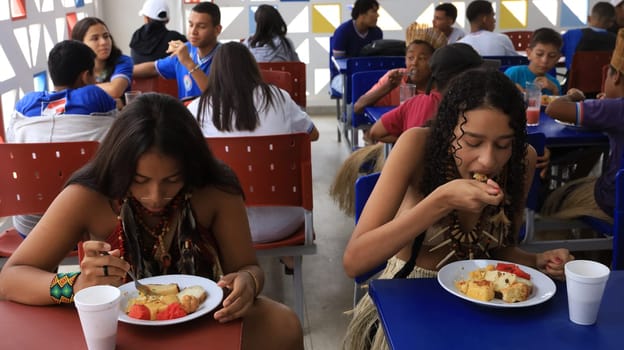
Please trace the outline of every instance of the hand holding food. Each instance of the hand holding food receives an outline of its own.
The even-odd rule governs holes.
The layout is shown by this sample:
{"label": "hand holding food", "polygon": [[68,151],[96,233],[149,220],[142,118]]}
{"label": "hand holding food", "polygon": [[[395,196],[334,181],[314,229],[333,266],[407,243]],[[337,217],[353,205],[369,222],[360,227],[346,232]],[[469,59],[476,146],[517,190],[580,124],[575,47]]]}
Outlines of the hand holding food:
{"label": "hand holding food", "polygon": [[126,311],[129,317],[146,320],[168,320],[183,317],[198,310],[200,305],[207,299],[207,293],[202,286],[191,286],[180,290],[178,284],[173,283],[169,284],[146,284],[155,295],[145,295],[141,293],[136,297],[129,300]]}
{"label": "hand holding food", "polygon": [[509,303],[524,301],[528,299],[533,289],[533,285],[530,279],[530,275],[523,271],[515,264],[499,263],[495,266],[491,265],[470,272],[468,279],[456,281],[455,286],[460,292],[472,298],[483,301],[490,301],[497,298]]}

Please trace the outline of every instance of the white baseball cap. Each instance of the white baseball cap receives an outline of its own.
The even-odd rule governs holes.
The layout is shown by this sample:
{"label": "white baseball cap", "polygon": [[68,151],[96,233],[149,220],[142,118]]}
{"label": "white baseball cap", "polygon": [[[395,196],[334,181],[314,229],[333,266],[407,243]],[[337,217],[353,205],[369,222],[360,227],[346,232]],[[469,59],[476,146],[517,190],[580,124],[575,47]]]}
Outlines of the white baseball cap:
{"label": "white baseball cap", "polygon": [[616,7],[622,3],[623,1],[624,3],[624,0],[610,0],[610,3],[615,7]]}
{"label": "white baseball cap", "polygon": [[169,21],[169,8],[165,0],[147,0],[144,4],[142,8],[139,12],[139,16],[145,16],[151,19],[159,21]]}

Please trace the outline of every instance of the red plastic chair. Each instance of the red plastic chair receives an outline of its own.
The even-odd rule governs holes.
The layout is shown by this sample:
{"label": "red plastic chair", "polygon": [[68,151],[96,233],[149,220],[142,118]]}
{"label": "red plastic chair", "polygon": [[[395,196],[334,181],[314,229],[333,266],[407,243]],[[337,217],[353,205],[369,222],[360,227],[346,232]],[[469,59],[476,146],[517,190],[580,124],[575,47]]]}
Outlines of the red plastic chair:
{"label": "red plastic chair", "polygon": [[295,311],[303,323],[303,299],[302,256],[316,253],[312,215],[313,204],[310,139],[307,133],[296,134],[244,137],[207,138],[207,142],[215,156],[226,163],[237,175],[245,194],[246,206],[295,206],[304,208],[305,214],[304,224],[289,237],[274,242],[254,244],[257,254],[263,256],[294,256],[294,269],[293,280],[295,296]]}
{"label": "red plastic chair", "polygon": [[[0,204],[0,217],[17,215],[40,214],[46,211],[49,205],[62,189],[66,181],[73,172],[84,165],[94,155],[99,143],[95,141],[82,141],[80,142],[37,143],[6,143],[0,144]],[[14,228],[11,228],[0,234],[0,257],[9,257],[23,240]],[[70,255],[76,255],[73,251]]]}
{"label": "red plastic chair", "polygon": [[307,103],[306,90],[306,65],[302,62],[260,62],[259,65],[260,69],[265,70],[290,72],[292,83],[291,97],[298,105],[305,108]]}
{"label": "red plastic chair", "polygon": [[530,42],[533,32],[531,31],[510,31],[506,32],[502,32],[510,38],[513,44],[516,51],[526,51]]}
{"label": "red plastic chair", "polygon": [[576,88],[584,92],[586,96],[591,97],[602,91],[603,82],[602,77],[602,70],[604,65],[608,65],[611,59],[612,51],[578,51],[574,54],[568,75],[567,88]]}
{"label": "red plastic chair", "polygon": [[179,97],[178,92],[178,88],[176,79],[165,79],[160,76],[149,78],[133,78],[131,90],[137,90],[143,92],[157,92],[167,94],[177,98]]}
{"label": "red plastic chair", "polygon": [[4,143],[6,139],[4,121],[3,116],[2,103],[0,99],[0,143]]}
{"label": "red plastic chair", "polygon": [[283,71],[274,71],[261,69],[260,72],[265,83],[271,84],[276,86],[288,92],[290,96],[294,99],[293,96],[293,91],[291,74],[287,72]]}

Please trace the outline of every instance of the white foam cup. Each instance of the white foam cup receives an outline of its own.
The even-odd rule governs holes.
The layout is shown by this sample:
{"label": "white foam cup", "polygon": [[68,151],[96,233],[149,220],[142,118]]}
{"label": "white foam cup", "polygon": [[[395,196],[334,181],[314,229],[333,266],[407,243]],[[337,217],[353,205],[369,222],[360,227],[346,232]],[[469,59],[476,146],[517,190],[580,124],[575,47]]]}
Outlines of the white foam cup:
{"label": "white foam cup", "polygon": [[565,264],[564,268],[566,280],[568,298],[569,316],[570,320],[575,323],[581,325],[591,325],[596,323],[598,313],[601,301],[610,272],[608,267],[598,262],[587,260],[574,260]]}
{"label": "white foam cup", "polygon": [[74,297],[74,302],[79,314],[85,340],[89,350],[113,350],[116,346],[116,339],[121,293],[117,287],[106,285],[99,285],[83,289],[76,293]]}

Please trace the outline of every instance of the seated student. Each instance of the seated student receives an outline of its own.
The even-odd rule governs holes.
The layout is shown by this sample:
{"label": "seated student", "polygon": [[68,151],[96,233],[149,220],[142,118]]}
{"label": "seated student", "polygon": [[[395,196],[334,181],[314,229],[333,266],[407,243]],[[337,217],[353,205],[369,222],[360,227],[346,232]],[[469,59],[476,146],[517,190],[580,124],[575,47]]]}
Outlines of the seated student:
{"label": "seated student", "polygon": [[573,57],[576,51],[611,51],[615,48],[616,34],[607,31],[615,21],[616,15],[614,7],[609,2],[598,2],[592,8],[590,16],[588,16],[588,27],[580,29],[572,29],[568,30],[562,35],[563,41],[562,53],[565,58],[566,70],[570,69]]}
{"label": "seated student", "polygon": [[464,70],[476,67],[482,64],[483,60],[473,48],[466,44],[455,43],[436,50],[429,61],[431,76],[427,85],[425,93],[414,96],[396,108],[386,113],[371,127],[366,136],[373,142],[379,142],[394,143],[400,135],[409,128],[421,126],[435,115],[443,92],[449,80]]}
{"label": "seated student", "polygon": [[[94,140],[99,141],[104,137],[113,121],[117,108],[116,101],[102,89],[95,85],[94,72],[95,54],[87,45],[75,40],[64,40],[54,46],[48,55],[48,71],[54,86],[54,92],[30,92],[17,102],[7,129],[7,142],[18,143],[54,142]],[[14,227],[25,238],[40,219],[40,215],[13,216]]]}
{"label": "seated student", "polygon": [[470,23],[471,31],[457,42],[469,44],[482,56],[515,56],[520,55],[516,51],[511,40],[507,35],[493,32],[496,24],[495,14],[491,2],[483,0],[475,0],[469,4],[466,10],[466,17]]}
{"label": "seated student", "polygon": [[443,33],[444,33],[447,38],[447,43],[450,44],[454,43],[465,36],[465,32],[460,28],[454,26],[457,16],[457,8],[451,3],[443,3],[435,7],[434,17],[432,21],[432,24],[434,28]]}
{"label": "seated student", "polygon": [[219,7],[215,4],[210,2],[200,2],[191,9],[188,21],[188,34],[189,42],[185,43],[179,40],[170,41],[167,51],[169,57],[150,62],[145,62],[134,66],[135,77],[142,78],[154,77],[159,75],[166,79],[177,79],[179,98],[183,100],[199,96],[206,89],[208,82],[208,75],[213,57],[220,44],[217,40],[222,28],[220,22],[221,16]]}
{"label": "seated student", "polygon": [[[522,224],[524,206],[535,165],[535,150],[526,144],[526,122],[522,95],[502,72],[476,69],[464,72],[449,83],[431,127],[410,129],[402,134],[390,153],[379,179],[366,204],[344,252],[343,265],[348,276],[353,277],[364,274],[387,261],[387,265],[380,278],[434,278],[441,267],[453,261],[486,258],[506,260],[539,269],[556,278],[563,278],[565,263],[573,258],[565,248],[535,254],[526,252],[517,247],[518,233]],[[376,309],[369,295],[362,298],[354,310],[343,345],[344,349],[388,349]],[[487,179],[484,183],[474,179],[475,174],[485,175]],[[423,303],[427,300],[414,300]]]}
{"label": "seated student", "polygon": [[179,32],[167,29],[166,25],[169,20],[169,7],[166,0],[147,0],[138,14],[143,17],[144,24],[133,33],[129,46],[131,50],[131,56],[135,65],[145,62],[154,61],[168,56],[167,50],[170,41],[178,41],[187,42],[186,37]]}
{"label": "seated student", "polygon": [[96,83],[110,95],[114,98],[121,98],[125,91],[130,90],[132,82],[133,72],[133,64],[132,60],[129,56],[123,55],[120,49],[115,44],[111,34],[106,25],[101,19],[94,17],[86,17],[76,23],[71,33],[71,39],[83,42],[93,50],[96,54],[94,72]]}
{"label": "seated student", "polygon": [[[334,32],[332,39],[332,51],[331,55],[337,58],[352,57],[359,56],[360,50],[366,45],[378,39],[383,39],[383,32],[376,24],[379,16],[378,12],[379,4],[377,0],[356,0],[351,11],[351,19],[341,24]],[[329,65],[332,77],[331,86],[335,91],[343,91],[343,79],[333,65]]]}
{"label": "seated student", "polygon": [[376,84],[356,101],[353,108],[354,113],[363,113],[365,107],[373,105],[376,106],[398,106],[400,102],[400,95],[399,86],[402,84],[414,84],[423,93],[426,85],[430,77],[431,73],[428,62],[434,51],[434,47],[428,42],[419,39],[411,41],[407,48],[405,59],[406,68],[399,68],[390,70],[380,78]]}
{"label": "seated student", "polygon": [[[229,42],[222,45],[215,55],[213,65],[214,69],[210,71],[208,86],[200,98],[190,103],[188,108],[199,122],[205,137],[253,136],[298,133],[309,133],[312,141],[318,140],[319,133],[311,119],[291,98],[287,92],[264,82],[257,64],[250,52],[243,44],[236,42]],[[303,212],[300,208],[278,207],[256,207],[248,209],[251,230],[252,242],[259,243],[275,241],[286,237],[303,223]]]}
{"label": "seated student", "polygon": [[287,25],[278,10],[270,5],[262,4],[256,10],[254,16],[256,24],[256,29],[255,33],[243,42],[251,51],[257,62],[287,62],[300,61],[292,41],[286,37],[287,29]]}
{"label": "seated student", "polygon": [[[131,268],[137,278],[170,274],[186,274],[207,277],[231,292],[224,297],[222,307],[209,316],[221,322],[243,319],[242,349],[303,349],[303,333],[298,317],[288,307],[260,295],[264,284],[264,274],[258,263],[251,241],[244,206],[243,192],[232,171],[213,157],[195,119],[181,102],[164,94],[151,93],[141,95],[120,112],[93,159],[73,175],[32,232],[19,246],[0,272],[0,298],[28,305],[51,305],[72,302],[76,292],[94,285],[120,286],[129,280],[127,273]],[[69,251],[78,244],[81,252],[80,272],[56,273],[55,269]]]}
{"label": "seated student", "polygon": [[620,29],[605,83],[605,91],[604,98],[594,100],[585,98],[584,94],[576,89],[570,89],[566,95],[551,102],[545,110],[548,115],[559,120],[594,129],[602,130],[609,137],[610,151],[606,163],[606,167],[598,178],[588,177],[569,182],[556,190],[547,198],[542,208],[542,214],[559,218],[572,218],[582,216],[591,216],[612,222],[614,213],[615,201],[615,176],[621,166],[624,153],[624,90],[624,29]]}
{"label": "seated student", "polygon": [[526,51],[529,62],[528,66],[514,66],[507,69],[505,73],[516,85],[522,92],[526,86],[526,83],[538,83],[542,88],[542,93],[548,95],[561,95],[561,86],[557,79],[548,73],[557,63],[561,55],[560,51],[562,43],[562,39],[560,34],[551,28],[541,28],[534,31]]}

